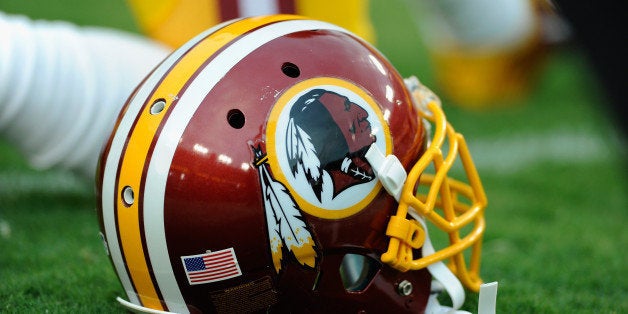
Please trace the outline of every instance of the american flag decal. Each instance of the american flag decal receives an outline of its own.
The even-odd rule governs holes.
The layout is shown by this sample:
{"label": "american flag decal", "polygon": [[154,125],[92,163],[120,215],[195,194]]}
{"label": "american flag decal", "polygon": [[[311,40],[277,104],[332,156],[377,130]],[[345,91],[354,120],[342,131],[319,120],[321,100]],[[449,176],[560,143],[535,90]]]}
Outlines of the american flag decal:
{"label": "american flag decal", "polygon": [[223,250],[188,256],[181,256],[187,278],[190,285],[209,283],[224,280],[242,275],[233,247]]}

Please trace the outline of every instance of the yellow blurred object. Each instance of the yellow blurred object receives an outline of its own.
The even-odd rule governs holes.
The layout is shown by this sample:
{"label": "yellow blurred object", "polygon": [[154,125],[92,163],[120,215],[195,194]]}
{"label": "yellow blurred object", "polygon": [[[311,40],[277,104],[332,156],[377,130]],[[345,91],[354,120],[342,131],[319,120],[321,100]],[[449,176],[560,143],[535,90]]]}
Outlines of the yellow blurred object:
{"label": "yellow blurred object", "polygon": [[281,1],[277,0],[235,1],[205,0],[128,0],[133,13],[140,27],[145,34],[174,48],[178,47],[200,32],[221,22],[239,17],[280,13],[297,14],[332,23],[348,29],[371,43],[375,43],[375,36],[369,16],[368,0],[349,0],[345,1],[325,0],[312,1],[304,0]]}
{"label": "yellow blurred object", "polygon": [[205,0],[157,0],[153,1],[141,0],[129,0],[129,3],[136,19],[143,32],[150,37],[158,40],[174,48],[178,47],[199,33],[213,25],[218,24],[219,20],[217,5],[217,1]]}
{"label": "yellow blurred object", "polygon": [[544,20],[547,14],[554,14],[546,0],[504,0],[497,2],[490,0],[470,0],[462,2],[453,0],[419,0],[421,11],[418,24],[435,70],[435,75],[441,95],[450,101],[462,106],[472,108],[487,108],[510,104],[525,97],[533,86],[538,72],[542,68],[547,50],[549,46],[545,37]]}
{"label": "yellow blurred object", "polygon": [[471,108],[479,108],[492,107],[506,104],[524,97],[531,89],[536,76],[542,65],[545,54],[545,47],[537,36],[522,45],[506,51],[489,51],[477,52],[461,50],[455,51],[438,51],[431,54],[432,59],[436,72],[437,83],[442,93],[454,103]]}
{"label": "yellow blurred object", "polygon": [[340,1],[334,0],[319,0],[315,1],[307,0],[296,0],[296,14],[298,14],[329,22],[347,29],[371,43],[375,43],[376,40],[373,28],[369,15],[369,5],[368,0],[344,0]]}

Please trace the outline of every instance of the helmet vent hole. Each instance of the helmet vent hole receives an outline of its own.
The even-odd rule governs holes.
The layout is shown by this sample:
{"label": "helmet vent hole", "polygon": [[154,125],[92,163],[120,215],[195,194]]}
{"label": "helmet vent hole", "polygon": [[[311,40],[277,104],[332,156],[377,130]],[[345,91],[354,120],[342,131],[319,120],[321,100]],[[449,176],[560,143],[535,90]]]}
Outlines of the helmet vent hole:
{"label": "helmet vent hole", "polygon": [[340,267],[340,273],[341,279],[345,288],[348,292],[357,292],[365,290],[375,277],[381,267],[381,264],[373,258],[363,255],[357,254],[346,254],[343,258]]}
{"label": "helmet vent hole", "polygon": [[129,186],[125,186],[123,189],[121,194],[123,202],[126,206],[130,206],[134,204],[134,193],[133,189]]}
{"label": "helmet vent hole", "polygon": [[164,109],[166,105],[166,103],[164,99],[158,99],[151,105],[150,110],[150,114],[152,115],[156,115],[162,112]]}
{"label": "helmet vent hole", "polygon": [[234,128],[235,129],[240,129],[244,126],[245,122],[245,117],[243,113],[240,110],[236,109],[231,109],[227,114],[227,120],[230,126]]}
{"label": "helmet vent hole", "polygon": [[282,64],[281,69],[284,74],[289,77],[293,78],[297,78],[300,74],[300,70],[298,66],[292,63],[288,62]]}

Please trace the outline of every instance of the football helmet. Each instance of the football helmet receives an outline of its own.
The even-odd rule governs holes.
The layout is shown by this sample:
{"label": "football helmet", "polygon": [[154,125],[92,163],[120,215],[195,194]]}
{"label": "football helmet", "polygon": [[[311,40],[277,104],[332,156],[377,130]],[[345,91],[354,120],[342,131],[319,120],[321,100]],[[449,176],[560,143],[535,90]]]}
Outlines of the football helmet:
{"label": "football helmet", "polygon": [[[179,48],[154,69],[130,96],[105,147],[99,165],[97,184],[101,235],[128,299],[118,298],[119,302],[133,310],[152,312],[276,312],[424,312],[436,302],[430,292],[444,286],[450,295],[459,295],[460,282],[475,292],[479,289],[480,247],[485,226],[483,214],[486,198],[463,137],[448,124],[436,97],[415,79],[404,80],[384,56],[364,40],[335,25],[289,15],[273,15],[226,22],[209,29]],[[447,236],[448,243],[436,249],[429,238],[428,225]],[[447,175],[455,160],[461,160],[463,181],[454,180]],[[461,305],[461,298],[453,296],[454,307]]]}

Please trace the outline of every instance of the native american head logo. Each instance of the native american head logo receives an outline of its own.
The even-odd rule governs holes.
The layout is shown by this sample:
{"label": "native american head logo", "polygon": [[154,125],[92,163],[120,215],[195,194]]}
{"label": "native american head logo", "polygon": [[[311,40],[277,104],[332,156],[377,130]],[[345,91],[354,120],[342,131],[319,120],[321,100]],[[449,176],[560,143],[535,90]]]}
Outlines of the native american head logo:
{"label": "native american head logo", "polygon": [[290,252],[301,265],[315,267],[319,255],[316,251],[316,239],[302,212],[321,218],[332,219],[347,217],[360,211],[375,197],[381,188],[370,165],[364,156],[371,145],[377,145],[380,150],[390,152],[391,140],[384,116],[371,96],[360,88],[348,82],[332,78],[314,78],[294,85],[279,97],[269,116],[265,136],[265,145],[253,146],[254,164],[260,174],[260,183],[266,214],[270,244],[275,267],[278,273],[285,253]]}
{"label": "native american head logo", "polygon": [[[322,195],[323,188],[330,190],[332,199],[348,188],[354,185],[368,182],[374,179],[374,172],[364,156],[371,144],[375,142],[375,137],[371,132],[371,125],[368,119],[368,112],[363,108],[350,101],[347,97],[334,92],[322,89],[314,89],[303,95],[295,102],[290,111],[286,139],[286,151],[291,170],[293,176],[302,171],[318,200],[322,201]],[[324,181],[325,171],[331,180],[330,184]]]}

